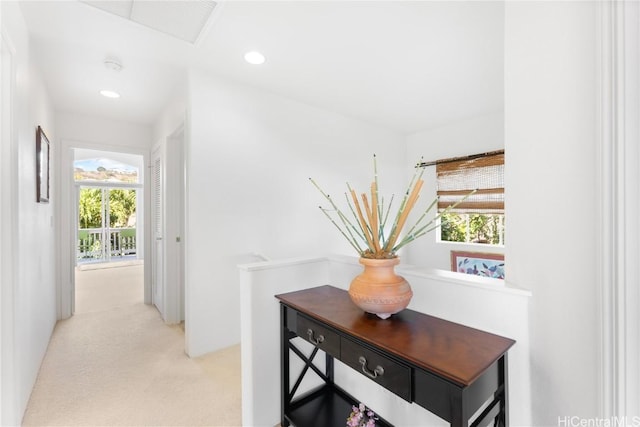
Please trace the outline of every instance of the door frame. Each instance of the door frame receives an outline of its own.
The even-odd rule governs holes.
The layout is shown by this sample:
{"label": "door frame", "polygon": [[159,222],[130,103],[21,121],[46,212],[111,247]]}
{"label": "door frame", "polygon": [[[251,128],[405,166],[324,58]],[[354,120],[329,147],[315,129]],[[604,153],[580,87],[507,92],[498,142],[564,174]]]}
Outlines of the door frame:
{"label": "door frame", "polygon": [[597,191],[600,222],[598,230],[599,300],[598,315],[600,323],[599,336],[599,413],[605,417],[636,415],[640,410],[640,361],[637,356],[640,351],[640,336],[637,331],[640,315],[637,308],[640,304],[640,291],[637,286],[640,276],[636,268],[640,255],[640,194],[637,190],[637,183],[640,179],[640,128],[639,124],[640,109],[640,5],[635,2],[603,2],[598,4],[598,76],[600,103],[597,123],[599,134],[598,146],[599,156],[597,175],[599,186]]}
{"label": "door frame", "polygon": [[[143,223],[139,228],[143,237],[138,239],[141,254],[138,258],[143,259],[149,254],[150,241],[149,236],[150,231],[149,210],[149,188],[146,165],[148,165],[149,151],[144,149],[104,144],[99,144],[75,140],[61,139],[60,144],[59,156],[56,161],[60,166],[53,171],[57,174],[56,183],[60,200],[56,205],[56,212],[59,222],[57,238],[59,246],[56,263],[59,267],[58,272],[58,319],[66,319],[72,316],[75,310],[75,280],[77,231],[74,231],[77,224],[78,208],[76,201],[76,184],[73,173],[74,149],[86,149],[109,152],[138,155],[142,156],[144,169],[139,172],[142,177],[138,194],[143,193],[138,202],[138,212],[143,212],[137,219]],[[149,304],[151,300],[150,293],[150,275],[149,262],[144,262],[144,304]]]}

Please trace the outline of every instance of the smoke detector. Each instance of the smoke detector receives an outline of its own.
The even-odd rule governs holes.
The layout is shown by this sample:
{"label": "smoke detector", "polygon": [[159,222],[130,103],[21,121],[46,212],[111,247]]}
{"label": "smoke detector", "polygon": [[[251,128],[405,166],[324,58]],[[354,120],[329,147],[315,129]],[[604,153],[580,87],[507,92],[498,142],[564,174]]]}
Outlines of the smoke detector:
{"label": "smoke detector", "polygon": [[104,64],[107,69],[117,72],[121,71],[123,67],[121,63],[118,59],[114,58],[107,58],[104,60]]}

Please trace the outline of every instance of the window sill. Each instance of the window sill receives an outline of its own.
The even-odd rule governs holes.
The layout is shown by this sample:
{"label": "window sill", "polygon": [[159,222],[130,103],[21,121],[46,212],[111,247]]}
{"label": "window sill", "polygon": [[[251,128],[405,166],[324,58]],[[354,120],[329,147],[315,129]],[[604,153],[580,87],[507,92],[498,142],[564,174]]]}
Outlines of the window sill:
{"label": "window sill", "polygon": [[480,243],[466,242],[459,242],[447,241],[437,240],[436,243],[439,244],[446,244],[454,246],[464,246],[476,248],[483,248],[488,249],[488,251],[498,250],[503,252],[505,248],[504,244],[500,245],[496,245]]}
{"label": "window sill", "polygon": [[[396,271],[404,277],[411,283],[410,276],[446,282],[458,285],[484,289],[489,291],[526,297],[532,297],[532,291],[517,286],[507,281],[500,279],[490,278],[443,270],[426,268],[413,265],[401,264],[396,267]],[[357,257],[338,255],[333,255],[328,257],[328,261],[354,265],[359,265]]]}

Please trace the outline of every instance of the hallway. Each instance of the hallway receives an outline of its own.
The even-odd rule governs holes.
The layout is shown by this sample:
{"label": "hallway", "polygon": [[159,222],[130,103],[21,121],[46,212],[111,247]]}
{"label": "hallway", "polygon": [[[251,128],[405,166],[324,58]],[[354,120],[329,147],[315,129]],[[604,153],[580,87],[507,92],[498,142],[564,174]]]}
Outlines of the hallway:
{"label": "hallway", "polygon": [[124,306],[142,303],[144,299],[144,267],[143,260],[135,261],[115,262],[91,264],[82,264],[76,267],[75,277],[76,285],[75,315],[111,309]]}
{"label": "hallway", "polygon": [[142,265],[129,265],[115,268],[81,270],[77,272],[78,312],[72,318],[59,322],[56,326],[23,420],[24,426],[93,426],[104,425],[117,426],[186,425],[233,426],[241,425],[240,385],[240,357],[239,346],[235,346],[191,360],[184,354],[184,334],[181,327],[164,325],[155,307],[142,304]]}

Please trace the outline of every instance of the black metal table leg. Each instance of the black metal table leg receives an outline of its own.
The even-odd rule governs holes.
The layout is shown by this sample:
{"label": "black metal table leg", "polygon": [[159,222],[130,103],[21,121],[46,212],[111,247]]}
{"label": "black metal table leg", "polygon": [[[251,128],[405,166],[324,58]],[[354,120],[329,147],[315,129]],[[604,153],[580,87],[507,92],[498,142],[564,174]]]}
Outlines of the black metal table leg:
{"label": "black metal table leg", "polygon": [[495,425],[501,427],[508,427],[509,423],[508,402],[508,364],[507,353],[505,353],[499,361],[499,389],[501,389],[500,404],[500,411],[496,419]]}
{"label": "black metal table leg", "polygon": [[286,307],[281,305],[280,309],[281,325],[281,348],[280,352],[281,356],[281,427],[289,427],[289,423],[285,416],[289,409],[290,404],[289,395],[290,374],[289,373],[289,332],[286,326]]}

